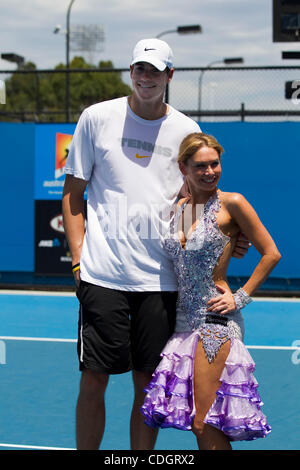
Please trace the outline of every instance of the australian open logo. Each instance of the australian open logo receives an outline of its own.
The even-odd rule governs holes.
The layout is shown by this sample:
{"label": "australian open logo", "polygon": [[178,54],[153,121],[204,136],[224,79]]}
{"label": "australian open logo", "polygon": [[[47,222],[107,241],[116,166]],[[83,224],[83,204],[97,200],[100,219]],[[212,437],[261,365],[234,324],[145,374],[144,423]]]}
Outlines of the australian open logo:
{"label": "australian open logo", "polygon": [[73,136],[68,134],[58,133],[56,133],[56,147],[55,170],[55,177],[56,179],[64,175],[64,171],[66,163],[67,158],[69,153],[69,149],[72,141]]}

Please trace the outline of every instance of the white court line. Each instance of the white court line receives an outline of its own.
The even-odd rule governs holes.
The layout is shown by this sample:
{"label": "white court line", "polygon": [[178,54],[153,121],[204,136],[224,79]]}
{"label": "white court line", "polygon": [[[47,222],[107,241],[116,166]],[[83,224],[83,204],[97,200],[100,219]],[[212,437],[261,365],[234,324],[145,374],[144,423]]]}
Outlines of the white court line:
{"label": "white court line", "polygon": [[[47,291],[15,290],[0,290],[0,295],[16,295],[47,296],[73,297],[77,297],[76,296],[75,292],[57,291]],[[270,302],[300,302],[300,292],[298,297],[294,298],[288,297],[252,297],[253,302],[265,302],[263,301]]]}
{"label": "white court line", "polygon": [[69,448],[51,447],[44,446],[26,445],[8,444],[4,443],[0,443],[0,447],[20,448],[28,449],[45,450],[75,450],[77,449]]}
{"label": "white court line", "polygon": [[[31,341],[52,342],[59,342],[76,343],[77,339],[54,338],[31,337],[26,337],[6,336],[0,336],[0,340],[4,340],[11,341],[9,340],[26,341]],[[281,350],[299,350],[300,346],[276,346],[254,345],[244,345],[249,349],[258,349]]]}
{"label": "white court line", "polygon": [[0,295],[19,295],[44,296],[49,296],[70,297],[74,297],[76,296],[75,292],[55,291],[30,291],[24,290],[0,290]]}
{"label": "white court line", "polygon": [[55,342],[69,342],[73,343],[78,341],[75,339],[56,338],[52,338],[32,337],[24,337],[6,336],[0,336],[0,339],[3,340],[11,340],[30,341],[36,341]]}
{"label": "white court line", "polygon": [[279,350],[300,350],[300,346],[269,346],[251,345],[245,345],[247,349],[254,349]]}
{"label": "white court line", "polygon": [[[291,297],[254,297],[252,298],[253,302],[291,302],[295,303],[300,302],[300,297],[295,298]],[[299,294],[300,296],[300,293]]]}
{"label": "white court line", "polygon": [[[46,450],[69,450],[67,451],[73,450],[77,449],[70,448],[50,447],[44,446],[26,445],[8,444],[4,443],[0,443],[0,447],[13,448],[25,449]],[[21,337],[16,337],[0,336],[0,339],[7,340],[14,340],[37,341],[46,341],[69,342],[75,342],[78,340],[73,339],[51,338],[43,338]],[[292,346],[269,346],[249,345],[245,345],[249,349],[258,349],[281,350],[300,350],[300,347]]]}

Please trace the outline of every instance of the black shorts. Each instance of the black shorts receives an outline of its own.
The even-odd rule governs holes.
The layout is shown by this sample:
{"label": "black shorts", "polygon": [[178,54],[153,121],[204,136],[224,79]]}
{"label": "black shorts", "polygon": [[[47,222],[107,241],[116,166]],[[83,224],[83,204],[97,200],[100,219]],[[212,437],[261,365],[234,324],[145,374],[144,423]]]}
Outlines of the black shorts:
{"label": "black shorts", "polygon": [[78,341],[77,347],[80,367],[80,371],[86,368],[109,374],[123,373],[132,370],[153,372],[160,360],[160,354],[167,341],[173,333],[175,325],[176,306],[177,292],[130,292],[106,288],[81,281],[77,292],[77,296],[80,302]]}

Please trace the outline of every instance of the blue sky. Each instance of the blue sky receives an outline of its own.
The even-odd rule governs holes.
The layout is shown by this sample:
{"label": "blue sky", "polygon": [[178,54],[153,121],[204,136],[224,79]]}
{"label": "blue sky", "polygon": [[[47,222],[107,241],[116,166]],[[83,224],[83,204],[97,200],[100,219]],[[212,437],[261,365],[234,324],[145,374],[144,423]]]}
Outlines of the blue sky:
{"label": "blue sky", "polygon": [[[104,51],[92,54],[94,62],[111,59],[116,67],[128,67],[132,49],[137,41],[144,37],[154,37],[164,31],[173,30],[179,25],[200,24],[203,30],[203,34],[184,36],[173,33],[161,37],[172,46],[175,57],[175,66],[204,66],[213,61],[224,57],[243,56],[245,65],[285,65],[289,63],[298,65],[298,61],[282,61],[281,50],[295,49],[296,44],[272,43],[272,0],[154,0],[150,1],[138,0],[75,0],[71,12],[71,27],[75,25],[103,25],[105,34]],[[57,63],[65,61],[65,38],[63,34],[53,34],[54,27],[59,24],[65,29],[66,13],[70,0],[1,0],[0,52],[14,52],[32,61],[40,68],[53,68]],[[14,69],[16,66],[0,59],[0,69]]]}

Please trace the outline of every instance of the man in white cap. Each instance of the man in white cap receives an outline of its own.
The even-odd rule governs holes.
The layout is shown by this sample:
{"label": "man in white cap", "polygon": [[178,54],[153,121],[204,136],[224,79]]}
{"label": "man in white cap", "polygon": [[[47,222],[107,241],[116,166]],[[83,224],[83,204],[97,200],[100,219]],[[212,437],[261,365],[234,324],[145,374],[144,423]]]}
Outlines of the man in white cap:
{"label": "man in white cap", "polygon": [[[82,374],[77,407],[77,449],[96,449],[100,446],[105,424],[105,406],[104,397],[109,375],[132,371],[135,395],[131,418],[131,449],[154,449],[157,431],[146,426],[140,411],[144,398],[144,389],[160,359],[159,355],[174,328],[177,285],[171,263],[162,247],[162,238],[168,227],[170,212],[183,182],[176,162],[180,143],[187,134],[200,131],[198,124],[163,101],[165,90],[173,75],[173,53],[166,42],[156,39],[144,39],[135,46],[130,68],[133,90],[132,95],[92,105],[83,112],[76,127],[66,166],[66,177],[63,196],[64,227],[72,256],[73,271],[77,286],[77,293],[80,303],[78,354]],[[87,186],[87,222],[84,217],[84,194]]]}

